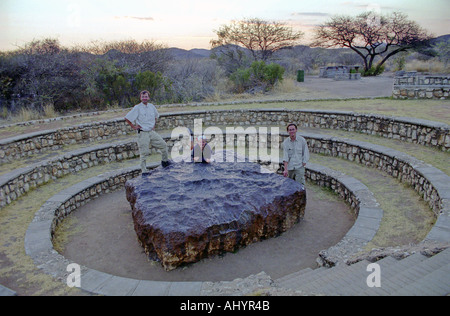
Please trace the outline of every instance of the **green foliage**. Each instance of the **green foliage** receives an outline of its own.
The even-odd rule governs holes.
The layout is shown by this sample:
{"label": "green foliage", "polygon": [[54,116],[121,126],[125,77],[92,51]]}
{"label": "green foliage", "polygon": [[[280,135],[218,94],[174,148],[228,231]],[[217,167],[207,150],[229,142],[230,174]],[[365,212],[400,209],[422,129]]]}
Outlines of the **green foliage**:
{"label": "green foliage", "polygon": [[399,71],[404,70],[406,65],[406,61],[407,53],[402,52],[404,53],[399,53],[398,56],[393,59],[394,71]]}
{"label": "green foliage", "polygon": [[148,90],[150,93],[152,100],[158,103],[161,103],[168,100],[173,92],[172,89],[172,82],[167,78],[160,72],[154,73],[150,71],[145,71],[137,74],[135,80],[135,87],[137,91]]}
{"label": "green foliage", "polygon": [[267,79],[271,85],[272,86],[278,81],[282,81],[285,70],[284,68],[277,64],[273,63],[266,66],[265,70],[267,77]]}
{"label": "green foliage", "polygon": [[112,61],[97,59],[97,60],[92,69],[93,73],[92,72],[95,88],[93,93],[101,92],[107,104],[111,105],[116,102],[120,104],[126,96],[130,94],[131,85],[127,79],[127,75],[124,68],[118,66],[115,60]]}
{"label": "green foliage", "polygon": [[150,91],[152,101],[158,103],[166,102],[170,99],[172,91],[171,88],[172,83],[159,72],[154,73],[148,70],[135,74],[131,73],[126,67],[119,66],[116,60],[97,59],[95,63],[84,74],[87,79],[85,83],[85,94],[93,98],[100,97],[107,105],[113,105],[117,104],[123,106],[129,106],[139,103],[139,91],[146,90]]}
{"label": "green foliage", "polygon": [[361,71],[362,76],[367,77],[371,76],[375,76],[379,75],[383,73],[385,69],[385,68],[384,64],[383,66],[372,66],[369,70],[365,70],[363,68]]}
{"label": "green foliage", "polygon": [[242,93],[250,84],[251,72],[251,68],[238,68],[230,77],[230,78],[234,84],[237,91]]}
{"label": "green foliage", "polygon": [[40,111],[50,104],[56,111],[61,112],[73,110],[104,109],[109,105],[131,106],[139,101],[138,94],[140,90],[149,90],[152,94],[152,101],[160,103],[169,102],[174,100],[171,81],[160,72],[166,67],[169,59],[163,50],[156,51],[157,47],[146,43],[141,44],[132,42],[114,43],[115,46],[95,47],[99,49],[104,48],[102,52],[96,53],[76,49],[70,50],[62,47],[56,39],[45,39],[38,41],[34,41],[17,50],[0,54],[0,106],[5,107],[10,111],[18,113],[23,108]]}
{"label": "green foliage", "polygon": [[230,77],[235,86],[235,90],[240,93],[247,91],[253,91],[258,88],[264,90],[262,91],[267,91],[271,90],[277,81],[282,81],[285,69],[278,64],[272,63],[268,65],[263,61],[256,61],[248,68],[240,68],[235,71]]}
{"label": "green foliage", "polygon": [[6,75],[2,75],[0,78],[0,92],[2,96],[3,97],[7,100],[10,100],[12,95],[13,81],[13,79]]}

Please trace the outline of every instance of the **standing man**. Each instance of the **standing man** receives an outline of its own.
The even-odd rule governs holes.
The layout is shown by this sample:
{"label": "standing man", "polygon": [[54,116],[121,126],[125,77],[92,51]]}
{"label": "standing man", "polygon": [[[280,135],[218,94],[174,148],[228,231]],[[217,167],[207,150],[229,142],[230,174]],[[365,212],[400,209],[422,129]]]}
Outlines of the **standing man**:
{"label": "standing man", "polygon": [[305,185],[305,168],[306,164],[309,160],[309,152],[306,140],[301,136],[297,132],[297,125],[292,123],[287,126],[287,130],[289,134],[289,138],[286,139],[283,143],[284,157],[283,155],[284,169],[284,176],[293,179],[301,184]]}
{"label": "standing man", "polygon": [[159,114],[157,110],[153,104],[149,103],[150,97],[150,93],[145,90],[140,93],[141,103],[134,106],[132,110],[126,115],[124,119],[132,128],[138,132],[138,140],[137,140],[140,156],[141,169],[143,174],[147,174],[146,164],[146,160],[150,153],[150,145],[155,148],[161,151],[162,155],[162,166],[166,167],[171,164],[168,158],[168,152],[167,145],[160,135],[155,132],[155,128]]}

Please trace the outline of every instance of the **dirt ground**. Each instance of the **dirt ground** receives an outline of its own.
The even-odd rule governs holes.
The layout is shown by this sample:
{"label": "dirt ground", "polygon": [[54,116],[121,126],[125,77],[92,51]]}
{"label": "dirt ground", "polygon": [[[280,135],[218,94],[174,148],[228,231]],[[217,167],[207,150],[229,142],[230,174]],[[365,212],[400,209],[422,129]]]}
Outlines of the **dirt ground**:
{"label": "dirt ground", "polygon": [[65,236],[63,255],[70,260],[97,270],[119,276],[145,280],[166,281],[229,281],[264,271],[274,279],[308,267],[314,268],[319,251],[326,249],[340,241],[353,224],[355,220],[347,205],[332,194],[317,187],[313,187],[307,190],[308,200],[304,220],[279,237],[252,244],[234,253],[229,253],[176,269],[167,273],[159,263],[148,261],[143,249],[138,243],[133,225],[130,206],[123,190],[100,197],[77,210],[67,219],[70,224],[57,235]]}
{"label": "dirt ground", "polygon": [[324,98],[334,97],[339,98],[366,97],[391,97],[394,82],[393,75],[388,73],[375,77],[365,77],[360,80],[350,81],[338,81],[333,79],[321,78],[314,76],[306,77],[304,83],[298,83],[298,86],[303,87],[311,91],[319,92],[324,94]]}

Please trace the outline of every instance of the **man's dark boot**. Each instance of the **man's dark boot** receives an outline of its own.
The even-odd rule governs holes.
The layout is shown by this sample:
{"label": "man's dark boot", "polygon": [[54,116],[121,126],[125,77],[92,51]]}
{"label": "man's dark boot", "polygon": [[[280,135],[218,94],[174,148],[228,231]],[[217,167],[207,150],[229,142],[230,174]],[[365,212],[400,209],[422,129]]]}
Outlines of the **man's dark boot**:
{"label": "man's dark boot", "polygon": [[166,168],[172,164],[174,163],[169,160],[167,161],[162,161],[161,163],[163,168]]}

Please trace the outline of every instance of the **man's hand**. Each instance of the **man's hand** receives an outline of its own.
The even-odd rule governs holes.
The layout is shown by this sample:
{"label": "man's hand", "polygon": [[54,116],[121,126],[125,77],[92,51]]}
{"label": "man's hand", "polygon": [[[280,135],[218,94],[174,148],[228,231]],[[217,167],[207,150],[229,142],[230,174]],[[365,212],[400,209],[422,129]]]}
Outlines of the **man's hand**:
{"label": "man's hand", "polygon": [[134,130],[138,130],[143,128],[139,125],[138,124],[134,125],[132,122],[125,118],[126,123]]}
{"label": "man's hand", "polygon": [[288,162],[284,161],[284,171],[283,173],[284,177],[288,177]]}

